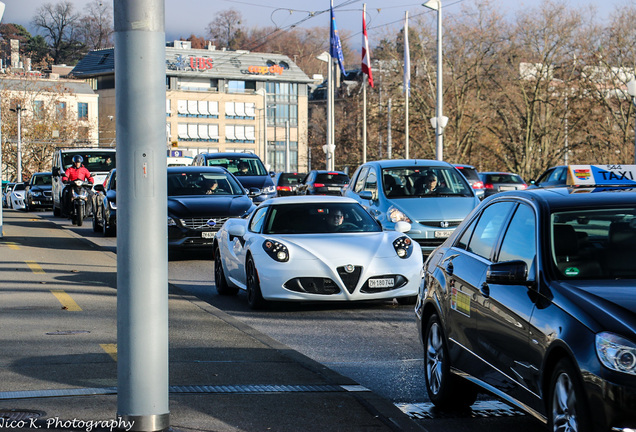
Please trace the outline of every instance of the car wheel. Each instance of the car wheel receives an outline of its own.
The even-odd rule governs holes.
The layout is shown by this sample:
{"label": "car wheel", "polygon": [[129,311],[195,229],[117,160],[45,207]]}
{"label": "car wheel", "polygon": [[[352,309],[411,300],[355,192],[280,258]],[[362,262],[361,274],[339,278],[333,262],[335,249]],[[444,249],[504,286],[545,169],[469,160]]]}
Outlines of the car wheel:
{"label": "car wheel", "polygon": [[53,205],[53,215],[56,217],[60,217],[61,215],[61,211],[59,207],[55,207],[55,205]]}
{"label": "car wheel", "polygon": [[238,288],[232,287],[229,286],[222,267],[220,251],[219,247],[217,246],[214,251],[214,279],[217,293],[220,295],[236,295],[238,292]]}
{"label": "car wheel", "polygon": [[92,220],[92,224],[93,232],[102,232],[103,228],[102,224],[99,221],[99,217],[95,214],[93,214]]}
{"label": "car wheel", "polygon": [[566,359],[561,359],[557,364],[552,375],[550,388],[549,413],[549,430],[556,432],[588,432],[592,430],[591,425],[591,420],[589,416],[585,401],[583,384],[579,376],[571,362]]}
{"label": "car wheel", "polygon": [[116,227],[112,226],[114,225],[113,223],[109,223],[109,221],[104,218],[102,218],[102,228],[104,236],[108,237],[112,237],[116,235]]}
{"label": "car wheel", "polygon": [[450,358],[446,339],[438,316],[434,313],[427,322],[424,338],[425,385],[430,399],[437,408],[448,410],[459,410],[467,408],[475,402],[477,395],[477,390],[472,384],[450,372]]}
{"label": "car wheel", "polygon": [[267,304],[262,295],[257,271],[252,257],[251,256],[247,259],[246,266],[246,279],[247,297],[250,308],[255,310],[264,308]]}

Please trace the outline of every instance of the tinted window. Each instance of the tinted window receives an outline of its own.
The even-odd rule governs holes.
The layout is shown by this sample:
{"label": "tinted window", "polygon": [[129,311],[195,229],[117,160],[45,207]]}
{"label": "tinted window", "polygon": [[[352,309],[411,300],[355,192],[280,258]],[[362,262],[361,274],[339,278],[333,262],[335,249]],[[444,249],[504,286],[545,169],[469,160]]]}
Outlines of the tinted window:
{"label": "tinted window", "polygon": [[459,170],[467,179],[479,181],[480,179],[476,169],[475,168],[463,167],[457,167]]}
{"label": "tinted window", "polygon": [[[186,172],[168,173],[168,196],[189,196],[196,195],[200,196],[223,195],[240,195],[244,193],[241,187],[234,178],[223,173],[208,173]],[[214,194],[209,193],[211,187],[216,182],[216,186]]]}
{"label": "tinted window", "polygon": [[301,183],[303,178],[304,178],[305,174],[297,173],[282,173],[279,178],[278,185],[297,185]]}
{"label": "tinted window", "polygon": [[330,173],[318,173],[315,182],[318,183],[339,184],[340,185],[349,184],[349,178],[346,174]]}
{"label": "tinted window", "polygon": [[487,183],[496,183],[517,184],[525,184],[521,177],[515,174],[503,173],[498,173],[496,174],[487,174],[485,179]]}
{"label": "tinted window", "polygon": [[40,185],[52,185],[52,176],[50,175],[38,175],[33,177],[31,184],[35,186]]}
{"label": "tinted window", "polygon": [[520,205],[517,209],[505,234],[502,244],[498,261],[522,260],[528,265],[528,269],[532,266],[536,253],[535,229],[536,223],[534,212],[528,205]]}
{"label": "tinted window", "polygon": [[116,158],[114,152],[104,152],[94,151],[96,152],[76,153],[65,153],[63,156],[63,169],[66,170],[72,165],[72,160],[74,156],[79,154],[83,159],[82,163],[90,172],[101,171],[109,171],[116,167]]}
{"label": "tinted window", "polygon": [[467,250],[487,259],[490,259],[496,241],[503,225],[510,211],[514,204],[510,202],[503,202],[501,203],[496,203],[487,207],[482,213],[477,224],[473,235],[468,246]]}

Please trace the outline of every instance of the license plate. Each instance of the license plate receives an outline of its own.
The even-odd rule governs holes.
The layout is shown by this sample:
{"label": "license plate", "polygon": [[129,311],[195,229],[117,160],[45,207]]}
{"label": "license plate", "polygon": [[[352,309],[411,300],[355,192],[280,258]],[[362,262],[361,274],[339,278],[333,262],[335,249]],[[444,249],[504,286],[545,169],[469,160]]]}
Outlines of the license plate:
{"label": "license plate", "polygon": [[369,282],[369,287],[372,288],[378,288],[393,287],[394,285],[394,279],[392,278],[386,278],[382,279],[370,279]]}
{"label": "license plate", "polygon": [[435,238],[448,238],[453,232],[453,230],[439,230],[434,233]]}
{"label": "license plate", "polygon": [[514,186],[500,186],[499,189],[501,191],[507,191],[516,190],[516,187]]}
{"label": "license plate", "polygon": [[215,232],[211,232],[203,231],[202,234],[202,238],[207,239],[211,239],[215,237]]}
{"label": "license plate", "polygon": [[328,190],[331,191],[339,191],[342,189],[339,187],[328,187]]}

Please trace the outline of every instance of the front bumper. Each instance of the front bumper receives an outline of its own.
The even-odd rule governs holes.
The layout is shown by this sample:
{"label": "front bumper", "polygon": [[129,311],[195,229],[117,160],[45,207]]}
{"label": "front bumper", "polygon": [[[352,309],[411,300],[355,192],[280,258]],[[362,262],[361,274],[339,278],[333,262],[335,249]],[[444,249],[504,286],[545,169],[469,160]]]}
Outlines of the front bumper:
{"label": "front bumper", "polygon": [[595,430],[616,431],[636,431],[636,377],[604,369],[601,376],[590,374],[584,377],[586,390],[589,396],[588,401],[588,406],[591,412],[590,417],[596,424]]}

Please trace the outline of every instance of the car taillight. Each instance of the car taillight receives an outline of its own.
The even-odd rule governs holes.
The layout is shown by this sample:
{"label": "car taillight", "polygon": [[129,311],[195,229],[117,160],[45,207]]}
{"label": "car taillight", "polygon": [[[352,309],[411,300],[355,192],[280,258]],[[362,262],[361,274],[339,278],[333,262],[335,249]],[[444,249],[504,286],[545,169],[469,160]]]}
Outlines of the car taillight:
{"label": "car taillight", "polygon": [[472,185],[473,189],[483,189],[484,187],[484,183],[480,181],[476,182]]}
{"label": "car taillight", "polygon": [[325,187],[325,185],[321,183],[314,183],[314,187]]}
{"label": "car taillight", "polygon": [[521,185],[521,189],[527,189],[528,185],[527,187],[527,184],[523,183],[525,184]]}
{"label": "car taillight", "polygon": [[282,191],[292,191],[292,188],[289,186],[277,186],[277,190]]}
{"label": "car taillight", "polygon": [[487,189],[494,189],[494,187],[492,183],[484,183],[484,188]]}

